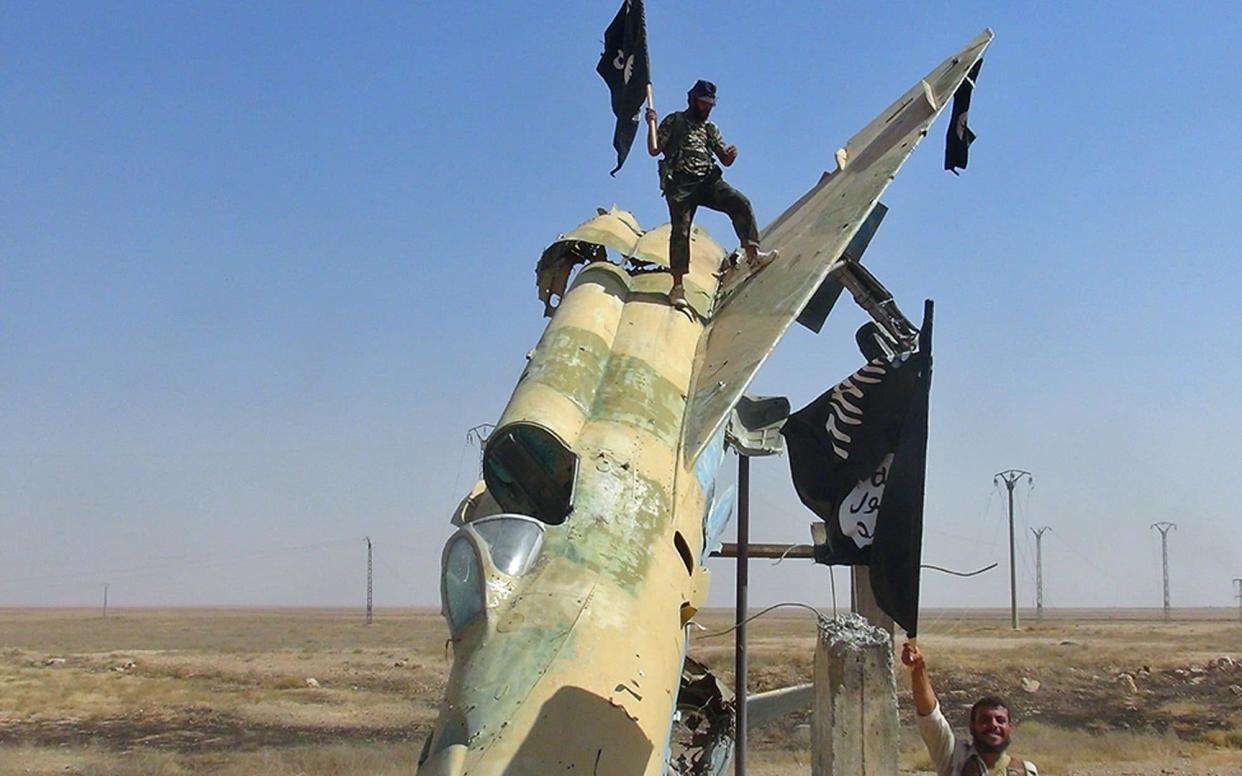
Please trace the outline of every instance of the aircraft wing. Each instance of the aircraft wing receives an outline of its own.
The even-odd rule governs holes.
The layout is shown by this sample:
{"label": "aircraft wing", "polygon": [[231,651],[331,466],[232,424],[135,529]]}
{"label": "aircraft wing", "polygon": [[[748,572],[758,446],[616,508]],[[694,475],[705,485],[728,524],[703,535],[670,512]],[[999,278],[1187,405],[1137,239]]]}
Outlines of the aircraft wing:
{"label": "aircraft wing", "polygon": [[761,238],[765,250],[778,249],[781,257],[737,288],[714,314],[698,346],[682,449],[688,461],[696,459],[790,325],[802,310],[873,209],[885,189],[992,40],[993,34],[989,28],[925,77],[853,137],[844,148],[843,165],[826,176],[763,231]]}

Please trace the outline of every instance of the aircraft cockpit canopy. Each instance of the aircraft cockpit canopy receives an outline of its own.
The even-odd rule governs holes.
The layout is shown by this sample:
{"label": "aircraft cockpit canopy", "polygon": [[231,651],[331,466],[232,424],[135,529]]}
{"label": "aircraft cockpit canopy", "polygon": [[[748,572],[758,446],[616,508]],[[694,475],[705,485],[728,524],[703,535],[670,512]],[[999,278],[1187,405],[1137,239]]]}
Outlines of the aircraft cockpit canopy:
{"label": "aircraft cockpit canopy", "polygon": [[482,566],[475,548],[470,539],[459,532],[447,545],[443,566],[442,593],[444,613],[452,633],[457,634],[484,609],[484,598]]}
{"label": "aircraft cockpit canopy", "polygon": [[527,570],[535,558],[542,543],[544,526],[537,521],[518,515],[498,515],[480,519],[470,524],[486,546],[491,564],[495,570],[510,576],[519,576]]}
{"label": "aircraft cockpit canopy", "polygon": [[490,605],[497,602],[488,600],[489,595],[497,598],[513,588],[507,581],[525,573],[538,556],[543,541],[544,525],[537,520],[521,515],[501,514],[478,519],[461,527],[447,543],[443,556],[442,608],[453,636],[457,635]]}

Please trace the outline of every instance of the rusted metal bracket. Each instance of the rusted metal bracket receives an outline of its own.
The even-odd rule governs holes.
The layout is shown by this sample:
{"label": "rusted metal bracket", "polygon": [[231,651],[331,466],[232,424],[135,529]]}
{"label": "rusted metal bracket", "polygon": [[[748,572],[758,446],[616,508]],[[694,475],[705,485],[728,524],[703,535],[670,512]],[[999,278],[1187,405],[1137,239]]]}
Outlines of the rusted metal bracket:
{"label": "rusted metal bracket", "polygon": [[[778,558],[814,558],[814,545],[800,544],[762,544],[748,543],[748,557],[773,559]],[[710,557],[734,558],[738,556],[738,545],[734,543],[724,543],[719,550],[711,552]]]}
{"label": "rusted metal bracket", "polygon": [[857,304],[865,310],[892,341],[898,352],[910,352],[916,348],[918,331],[896,305],[892,295],[875,276],[860,263],[844,257],[832,269],[829,276],[835,279],[851,292]]}

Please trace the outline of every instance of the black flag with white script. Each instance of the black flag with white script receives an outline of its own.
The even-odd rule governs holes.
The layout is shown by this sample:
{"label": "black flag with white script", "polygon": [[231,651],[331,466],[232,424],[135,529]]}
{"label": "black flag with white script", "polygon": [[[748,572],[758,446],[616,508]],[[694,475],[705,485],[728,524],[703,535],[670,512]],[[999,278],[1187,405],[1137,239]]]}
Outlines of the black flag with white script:
{"label": "black flag with white script", "polygon": [[967,123],[973,88],[981,68],[982,60],[979,60],[968,73],[967,77],[959,86],[954,95],[950,121],[947,131],[944,169],[952,172],[957,175],[957,169],[966,169],[968,162],[968,152],[970,146],[976,138],[975,133],[969,129]]}
{"label": "black flag with white script", "polygon": [[792,478],[800,500],[826,522],[828,544],[817,552],[817,562],[833,565],[868,565],[873,591],[880,607],[912,637],[917,633],[918,602],[931,361],[932,302],[926,303],[918,350],[889,359],[876,358],[835,387],[789,417],[782,430],[788,448]]}
{"label": "black flag with white script", "polygon": [[617,164],[610,174],[614,176],[626,160],[639,126],[638,113],[645,97],[650,78],[644,12],[642,0],[623,0],[622,6],[604,34],[604,50],[596,69],[610,89],[612,109],[617,119],[613,142],[617,155]]}

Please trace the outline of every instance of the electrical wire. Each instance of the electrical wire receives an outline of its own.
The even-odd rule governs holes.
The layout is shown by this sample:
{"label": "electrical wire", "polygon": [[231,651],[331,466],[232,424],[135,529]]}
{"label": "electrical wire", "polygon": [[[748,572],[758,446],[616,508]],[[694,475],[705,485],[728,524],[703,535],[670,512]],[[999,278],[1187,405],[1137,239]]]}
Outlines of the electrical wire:
{"label": "electrical wire", "polygon": [[1017,522],[1023,541],[1017,542],[1016,536],[1017,550],[1025,576],[1033,582],[1035,575],[1035,566],[1034,559],[1030,552],[1030,539],[1032,523],[1028,516],[1030,511],[1030,496],[1033,485],[1026,490],[1026,504],[1024,508],[1021,498],[1016,501]]}
{"label": "electrical wire", "polygon": [[770,563],[771,566],[777,566],[786,559],[790,552],[800,547],[806,545],[790,545],[784,552]]}
{"label": "electrical wire", "polygon": [[972,577],[990,571],[998,566],[998,562],[994,562],[986,566],[974,571],[966,572],[957,571],[931,564],[922,564],[919,568],[937,571],[951,575],[961,577]]}
{"label": "electrical wire", "polygon": [[[1001,527],[1004,522],[1004,518],[993,520],[992,503],[1002,491],[1000,483],[994,480],[980,514],[980,522],[985,526],[991,523],[992,531],[990,541],[985,542],[976,536],[965,537],[934,529],[925,529],[925,531],[955,539],[960,543],[972,546],[986,555],[995,555]],[[933,631],[947,635],[952,635],[964,628],[965,618],[959,614],[954,616],[938,613],[930,623],[921,624],[920,630],[925,633]],[[997,567],[996,562],[975,571],[963,574],[925,563],[923,567],[957,576],[975,576]]]}
{"label": "electrical wire", "polygon": [[461,450],[458,463],[456,467],[452,488],[446,500],[450,514],[455,506],[454,499],[458,498],[459,493],[458,488],[461,475],[462,466],[466,450],[470,448],[471,443],[468,435]]}
{"label": "electrical wire", "polygon": [[712,638],[722,636],[732,632],[744,625],[763,616],[776,609],[784,607],[796,607],[805,609],[810,611],[816,615],[817,621],[824,619],[824,615],[811,605],[800,602],[782,602],[770,606],[751,616],[724,630],[703,634],[700,638]]}
{"label": "electrical wire", "polygon": [[277,555],[330,548],[354,543],[356,539],[350,538],[303,545],[262,549],[229,557],[204,558],[199,560],[172,557],[135,567],[98,571],[86,571],[50,576],[0,579],[0,585],[15,585],[25,583],[43,583],[47,580],[54,580],[53,585],[73,584],[67,580],[79,579],[88,580],[105,577],[114,578],[130,578],[165,572],[171,568],[175,570],[209,568],[267,558]]}

